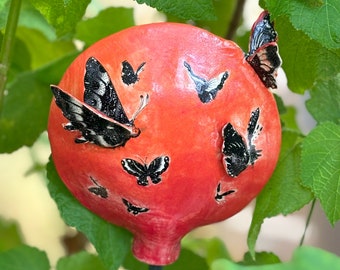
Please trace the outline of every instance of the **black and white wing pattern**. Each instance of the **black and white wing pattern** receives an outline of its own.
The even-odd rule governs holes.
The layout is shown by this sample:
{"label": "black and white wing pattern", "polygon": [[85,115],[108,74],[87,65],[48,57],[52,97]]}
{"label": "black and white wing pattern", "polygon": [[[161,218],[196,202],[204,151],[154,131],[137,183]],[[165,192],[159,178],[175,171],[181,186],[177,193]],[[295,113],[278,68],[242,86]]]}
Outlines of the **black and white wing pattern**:
{"label": "black and white wing pattern", "polygon": [[207,80],[197,75],[193,72],[191,67],[188,63],[184,61],[184,65],[185,67],[188,71],[189,75],[195,84],[197,93],[202,103],[207,103],[215,99],[216,96],[218,91],[220,91],[223,87],[225,82],[229,75],[228,71],[219,74],[216,78],[212,78],[211,80]]}
{"label": "black and white wing pattern", "polygon": [[146,62],[141,63],[135,72],[131,64],[126,60],[122,62],[122,73],[121,78],[122,76],[122,81],[127,85],[133,84],[137,82],[139,79],[139,77],[138,76],[143,69],[143,68],[146,63]]}
{"label": "black and white wing pattern", "polygon": [[99,184],[94,178],[90,176],[91,181],[92,181],[95,186],[92,186],[88,188],[89,191],[95,195],[96,195],[104,199],[108,198],[108,194],[107,189]]}
{"label": "black and white wing pattern", "polygon": [[277,74],[277,70],[280,66],[282,62],[278,52],[277,37],[277,33],[274,29],[274,25],[270,20],[270,16],[268,12],[264,10],[261,14],[253,26],[249,44],[249,51],[246,57],[247,62],[251,65],[262,81],[267,88],[277,88],[276,79]]}
{"label": "black and white wing pattern", "polygon": [[140,131],[134,125],[125,125],[107,117],[103,114],[95,110],[89,106],[68,94],[56,86],[51,85],[51,88],[54,95],[57,106],[62,110],[63,114],[70,122],[63,127],[70,131],[77,130],[81,132],[81,136],[75,139],[75,143],[81,143],[90,142],[103,147],[112,147],[123,146],[130,138],[139,136]]}
{"label": "black and white wing pattern", "polygon": [[149,211],[149,209],[144,207],[139,207],[135,205],[134,205],[130,202],[127,200],[123,198],[122,199],[122,200],[124,204],[127,208],[127,210],[128,212],[134,214],[132,215],[137,215],[141,213],[143,213]]}
{"label": "black and white wing pattern", "polygon": [[84,78],[84,102],[99,111],[111,118],[123,124],[131,124],[125,112],[110,78],[107,72],[98,60],[91,56],[86,63],[86,70]]}
{"label": "black and white wing pattern", "polygon": [[102,147],[107,147],[114,148],[120,146],[124,146],[127,141],[131,138],[136,137],[140,134],[140,130],[134,126],[134,121],[137,116],[149,102],[149,95],[140,96],[140,103],[139,107],[130,121],[126,114],[115,90],[108,74],[102,65],[94,57],[90,57],[87,61],[86,66],[86,70],[84,78],[84,102],[81,101],[65,92],[57,86],[51,85],[51,89],[54,95],[57,106],[62,110],[63,114],[70,122],[63,127],[70,131],[78,130],[82,135],[74,140],[77,143],[83,143],[88,142],[93,143]]}
{"label": "black and white wing pattern", "polygon": [[232,177],[236,177],[250,165],[254,165],[255,161],[261,156],[261,150],[257,150],[255,147],[254,142],[262,128],[258,123],[260,111],[257,107],[251,114],[250,120],[247,128],[248,134],[247,138],[248,142],[247,144],[242,137],[234,128],[231,123],[229,123],[223,127],[223,141],[222,152],[224,155],[223,159],[226,170],[228,174]]}
{"label": "black and white wing pattern", "polygon": [[127,158],[122,160],[121,163],[124,170],[128,173],[136,177],[137,179],[137,184],[143,186],[149,185],[148,176],[153,184],[158,184],[161,180],[161,174],[165,172],[169,166],[170,160],[169,156],[161,156],[154,159],[149,165],[145,164],[142,164],[137,161],[133,159]]}

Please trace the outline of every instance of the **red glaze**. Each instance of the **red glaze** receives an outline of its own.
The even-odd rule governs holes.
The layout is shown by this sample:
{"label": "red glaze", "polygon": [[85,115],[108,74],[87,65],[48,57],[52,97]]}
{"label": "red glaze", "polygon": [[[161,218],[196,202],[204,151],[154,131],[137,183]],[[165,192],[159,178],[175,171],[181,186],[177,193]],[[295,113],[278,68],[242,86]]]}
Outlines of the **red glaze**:
{"label": "red glaze", "polygon": [[[133,27],[112,35],[94,44],[79,56],[66,71],[59,85],[59,87],[83,102],[85,64],[88,58],[92,56],[98,59],[108,72],[126,113],[130,119],[139,104],[140,95],[150,94],[150,102],[135,120],[135,125],[141,132],[138,137],[129,139],[125,146],[114,148],[104,148],[91,143],[77,144],[73,140],[80,132],[64,130],[63,125],[68,122],[53,100],[51,105],[48,128],[53,158],[60,177],[75,197],[86,207],[107,221],[126,228],[134,234],[133,253],[140,260],[152,265],[165,265],[174,262],[179,255],[181,238],[194,228],[229,218],[245,207],[262,189],[272,174],[279,155],[281,136],[280,121],[275,101],[271,92],[265,87],[249,64],[245,61],[243,52],[236,44],[218,37],[204,30],[188,25],[168,23],[160,23]],[[260,157],[236,177],[229,176],[224,168],[222,148],[223,141],[222,129],[229,121],[247,143],[247,128],[251,112],[257,108],[261,109],[258,122],[263,128],[260,134],[254,141],[256,149],[262,150]],[[139,162],[148,164],[157,157],[164,155],[170,156],[170,166],[161,176],[161,183],[155,184],[150,182],[148,186],[137,185],[136,177],[127,173],[122,167],[121,159],[132,158]],[[184,65],[184,61],[188,62],[195,73],[206,79],[210,79],[225,71],[229,71],[229,76],[214,100],[208,103],[203,103],[199,100],[194,83]],[[137,82],[128,86],[123,83],[121,77],[121,64],[125,59],[136,69],[142,62],[146,62]],[[88,188],[95,186],[90,176],[107,189],[108,197],[102,198],[90,192]],[[147,207],[149,211],[135,215],[127,211],[127,207],[122,201],[122,197],[138,207]],[[219,200],[215,200],[218,183],[222,193],[231,190],[235,191]]]}

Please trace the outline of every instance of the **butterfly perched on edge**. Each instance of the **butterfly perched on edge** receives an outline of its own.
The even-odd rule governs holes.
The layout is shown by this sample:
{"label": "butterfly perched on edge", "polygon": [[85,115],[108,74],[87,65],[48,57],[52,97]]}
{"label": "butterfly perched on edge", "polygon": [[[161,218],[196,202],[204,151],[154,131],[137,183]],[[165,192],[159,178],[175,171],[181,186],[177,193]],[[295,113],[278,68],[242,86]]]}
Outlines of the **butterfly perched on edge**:
{"label": "butterfly perched on edge", "polygon": [[57,86],[51,85],[51,89],[54,95],[56,104],[62,111],[64,116],[70,121],[63,127],[67,130],[72,131],[78,130],[82,135],[74,139],[76,143],[81,143],[90,142],[103,147],[113,147],[123,146],[131,138],[136,137],[140,134],[140,130],[134,126],[134,121],[137,116],[148,103],[149,99],[149,95],[140,96],[140,106],[130,120],[128,118],[121,103],[107,72],[97,59],[90,57],[86,63],[86,70],[84,78],[84,102],[81,101],[65,92]]}
{"label": "butterfly perched on edge", "polygon": [[253,142],[257,137],[262,129],[262,127],[258,122],[260,111],[257,107],[251,114],[247,129],[247,142],[243,139],[241,135],[235,130],[231,123],[225,125],[222,132],[223,140],[222,152],[224,155],[223,160],[227,173],[232,177],[236,177],[250,165],[254,165],[255,161],[261,156],[261,150],[257,150]]}
{"label": "butterfly perched on edge", "polygon": [[128,213],[129,212],[130,214],[130,212],[134,215],[135,215],[145,212],[149,211],[149,209],[144,207],[139,207],[134,205],[130,202],[127,200],[123,198],[122,197],[122,202],[126,205]]}
{"label": "butterfly perched on edge", "polygon": [[246,55],[246,60],[253,68],[266,87],[275,89],[277,86],[276,82],[277,70],[280,66],[282,62],[278,52],[277,37],[277,33],[274,29],[274,26],[272,22],[270,22],[270,16],[268,12],[264,10],[253,25],[250,38],[249,47],[249,51]]}
{"label": "butterfly perched on edge", "polygon": [[161,174],[166,171],[169,166],[170,160],[169,156],[161,156],[154,159],[149,165],[140,163],[135,160],[127,158],[122,160],[121,163],[124,170],[128,173],[136,177],[137,179],[137,184],[142,186],[146,186],[149,184],[148,177],[149,177],[152,183],[157,185],[161,180]]}
{"label": "butterfly perched on edge", "polygon": [[197,75],[193,72],[191,67],[188,63],[184,61],[184,65],[186,69],[187,69],[192,80],[194,81],[196,88],[197,93],[202,103],[207,103],[215,99],[217,92],[223,88],[225,82],[229,75],[228,71],[219,74],[216,78],[212,78],[211,80],[207,80]]}
{"label": "butterfly perched on edge", "polygon": [[146,63],[147,62],[144,62],[137,68],[136,73],[130,63],[126,60],[122,62],[122,76],[121,74],[122,80],[123,82],[128,85],[136,83],[139,79],[138,77],[139,73],[143,70],[143,68]]}

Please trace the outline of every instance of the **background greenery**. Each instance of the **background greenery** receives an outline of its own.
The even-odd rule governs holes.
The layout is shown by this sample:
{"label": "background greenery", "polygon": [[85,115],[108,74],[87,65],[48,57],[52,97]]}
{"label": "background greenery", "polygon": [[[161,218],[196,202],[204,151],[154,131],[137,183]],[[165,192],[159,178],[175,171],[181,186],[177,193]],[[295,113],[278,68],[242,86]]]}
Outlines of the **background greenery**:
{"label": "background greenery", "polygon": [[[278,91],[277,100],[281,115],[283,139],[279,162],[271,180],[258,197],[248,235],[249,251],[242,262],[233,261],[221,240],[185,240],[179,261],[165,269],[336,269],[340,269],[340,258],[321,249],[310,247],[297,247],[290,262],[281,263],[279,258],[273,253],[256,253],[255,245],[264,219],[282,214],[286,215],[294,212],[310,202],[313,207],[315,200],[319,201],[330,224],[334,225],[340,218],[340,23],[340,4],[338,0],[265,0],[259,3],[272,14],[279,37],[280,54],[290,90],[301,95],[308,91],[311,97],[306,101],[306,107],[318,124],[307,134],[303,134],[295,121],[295,108],[285,106]],[[11,153],[24,146],[30,147],[46,129],[49,106],[52,97],[49,88],[49,84],[57,84],[69,64],[82,50],[101,38],[110,34],[134,25],[133,9],[108,7],[102,10],[93,18],[83,17],[90,0],[53,1],[35,0],[5,0],[0,2],[0,37],[2,44],[0,55],[0,153]],[[130,252],[131,235],[124,230],[107,223],[83,208],[70,194],[59,179],[52,162],[47,164],[48,190],[55,201],[65,222],[85,234],[87,239],[96,247],[97,255],[81,251],[69,257],[60,258],[56,267],[58,270],[73,269],[117,269],[121,264],[127,269],[147,269],[147,266],[135,260]],[[234,40],[247,52],[249,32],[237,28],[242,22],[242,0],[180,0],[168,1],[164,0],[150,1],[137,0],[138,3],[145,3],[164,13],[168,20],[193,24],[206,29],[218,35]],[[17,225],[0,222],[0,269],[51,269],[45,252],[26,245],[20,235]],[[32,171],[45,170],[45,166],[37,163]]]}

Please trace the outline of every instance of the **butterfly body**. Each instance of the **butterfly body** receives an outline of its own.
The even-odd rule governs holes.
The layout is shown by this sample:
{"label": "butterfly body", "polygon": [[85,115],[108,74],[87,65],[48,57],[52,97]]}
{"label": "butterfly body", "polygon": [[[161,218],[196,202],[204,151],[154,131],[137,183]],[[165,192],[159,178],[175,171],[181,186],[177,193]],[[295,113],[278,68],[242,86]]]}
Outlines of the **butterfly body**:
{"label": "butterfly body", "polygon": [[197,75],[193,72],[191,67],[188,63],[184,61],[184,65],[186,68],[192,80],[194,81],[196,90],[201,102],[206,103],[207,103],[215,99],[217,95],[217,92],[221,90],[223,87],[225,82],[229,75],[227,71],[220,73],[217,77],[210,80],[207,80]]}
{"label": "butterfly body", "polygon": [[144,62],[137,68],[136,73],[133,68],[129,62],[125,60],[125,61],[122,62],[122,81],[127,85],[133,84],[137,82],[139,79],[138,74],[142,71],[144,66],[147,63],[145,62]]}
{"label": "butterfly body", "polygon": [[254,24],[252,28],[252,33],[250,38],[249,47],[249,51],[246,55],[247,62],[251,65],[263,83],[267,88],[277,88],[276,80],[277,74],[277,70],[280,66],[282,62],[278,52],[277,39],[277,33],[274,29],[274,24],[270,21],[270,17],[268,12],[263,12],[262,14]]}
{"label": "butterfly body", "polygon": [[251,113],[251,116],[247,127],[248,135],[247,137],[248,141],[248,145],[242,137],[234,128],[231,123],[229,123],[223,127],[223,143],[222,152],[224,155],[224,163],[226,166],[226,170],[229,175],[233,177],[236,177],[250,165],[254,165],[255,161],[261,156],[261,150],[257,150],[253,142],[256,138],[262,129],[258,122],[260,112],[259,107]]}
{"label": "butterfly body", "polygon": [[168,156],[161,156],[154,159],[149,165],[145,164],[142,164],[135,160],[127,158],[122,160],[121,163],[124,170],[128,173],[136,177],[138,185],[145,186],[149,184],[148,177],[153,184],[158,184],[161,180],[161,174],[166,171],[169,166],[170,160]]}
{"label": "butterfly body", "polygon": [[107,72],[97,59],[90,57],[86,63],[86,70],[84,78],[84,102],[81,101],[67,93],[57,86],[51,85],[51,89],[54,95],[57,106],[62,110],[63,114],[70,122],[63,126],[67,131],[79,131],[82,135],[74,139],[76,143],[83,143],[90,142],[102,147],[114,148],[120,146],[124,146],[127,141],[131,138],[137,137],[140,133],[139,129],[134,126],[134,121],[139,112],[147,105],[149,99],[148,95],[140,97],[141,99],[139,108],[131,119],[128,118],[120,101],[115,89]]}

